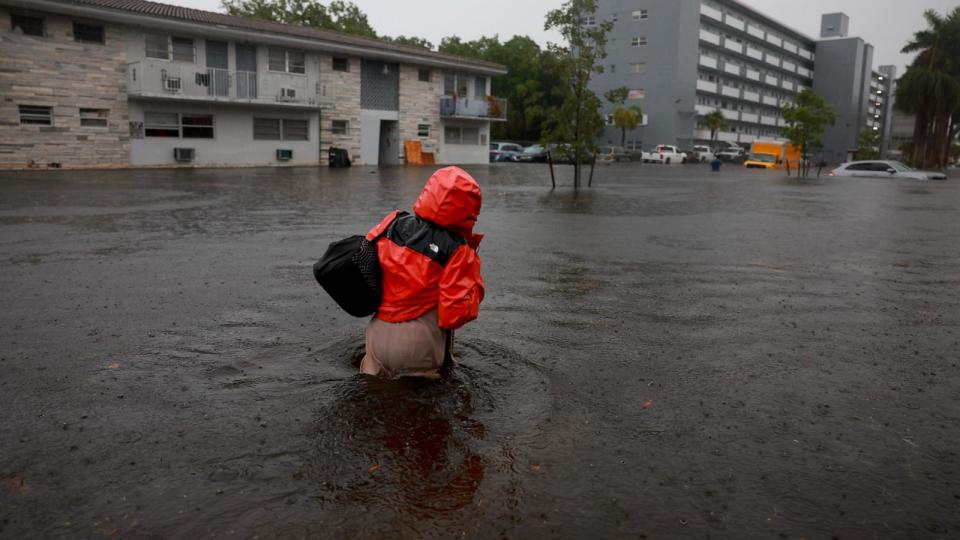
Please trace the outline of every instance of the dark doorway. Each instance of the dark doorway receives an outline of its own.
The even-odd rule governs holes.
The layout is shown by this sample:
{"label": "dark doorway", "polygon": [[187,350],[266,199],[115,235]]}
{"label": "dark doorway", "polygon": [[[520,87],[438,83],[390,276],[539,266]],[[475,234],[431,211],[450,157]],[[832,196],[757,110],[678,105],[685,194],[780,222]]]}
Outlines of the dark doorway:
{"label": "dark doorway", "polygon": [[398,121],[392,120],[381,120],[380,127],[378,165],[397,165],[399,162],[399,142]]}
{"label": "dark doorway", "polygon": [[237,44],[235,52],[236,58],[236,86],[237,97],[242,98],[248,98],[252,99],[257,97],[257,72],[256,49],[255,45],[245,44]]}
{"label": "dark doorway", "polygon": [[215,96],[229,96],[230,80],[228,68],[228,45],[226,42],[206,40],[206,60],[208,81],[208,94]]}

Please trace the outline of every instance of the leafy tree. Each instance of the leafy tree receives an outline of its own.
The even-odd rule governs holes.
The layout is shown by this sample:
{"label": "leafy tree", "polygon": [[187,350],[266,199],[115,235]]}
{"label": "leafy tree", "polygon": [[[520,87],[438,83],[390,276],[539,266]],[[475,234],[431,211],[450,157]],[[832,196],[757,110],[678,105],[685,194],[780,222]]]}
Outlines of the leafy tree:
{"label": "leafy tree", "polygon": [[605,99],[612,103],[616,105],[623,105],[626,101],[629,96],[629,89],[625,86],[620,86],[622,87],[612,89],[608,91],[604,94]]}
{"label": "leafy tree", "polygon": [[456,36],[443,38],[438,48],[440,52],[476,58],[502,64],[509,70],[506,75],[493,78],[491,87],[493,95],[507,99],[507,121],[494,123],[491,127],[491,137],[521,141],[540,140],[548,110],[560,103],[554,91],[563,81],[558,59],[549,51],[544,51],[530,37],[516,36],[505,42],[500,42],[498,36],[484,37],[471,41],[464,41]]}
{"label": "leafy tree", "polygon": [[904,53],[918,53],[915,59],[899,82],[896,94],[896,104],[899,109],[915,115],[914,140],[910,161],[919,166],[944,167],[948,158],[950,143],[960,131],[960,7],[956,7],[945,17],[930,9],[923,14],[929,27],[915,33],[912,40],[902,49]]}
{"label": "leafy tree", "polygon": [[433,50],[433,44],[426,39],[413,36],[407,36],[401,35],[396,37],[382,36],[381,39],[398,44],[418,47],[429,50]]}
{"label": "leafy tree", "polygon": [[856,155],[856,160],[865,160],[876,159],[880,156],[877,148],[879,145],[879,133],[872,128],[867,127],[860,131],[858,138],[858,149]]}
{"label": "leafy tree", "polygon": [[643,116],[642,109],[638,106],[632,106],[626,107],[625,103],[629,95],[629,90],[626,86],[610,90],[603,95],[610,102],[618,106],[612,112],[614,126],[621,129],[621,146],[625,146],[626,131],[635,129],[641,123]]}
{"label": "leafy tree", "polygon": [[730,123],[720,110],[715,110],[705,115],[702,121],[703,123],[710,131],[711,146],[715,146],[717,136],[718,132],[729,128]]}
{"label": "leafy tree", "polygon": [[376,33],[370,25],[366,14],[352,2],[341,0],[333,0],[327,6],[315,0],[222,0],[222,6],[228,14],[278,22],[295,25],[329,29],[367,37],[377,37]]}
{"label": "leafy tree", "polygon": [[783,131],[785,136],[793,145],[799,149],[803,160],[807,162],[810,151],[822,148],[822,135],[826,125],[834,125],[838,116],[823,98],[808,88],[799,93],[795,101],[782,108],[783,117],[787,126]]}
{"label": "leafy tree", "polygon": [[544,30],[558,30],[566,41],[565,45],[549,44],[548,49],[558,57],[564,82],[557,88],[562,100],[559,106],[552,109],[548,115],[547,130],[544,138],[546,142],[566,144],[574,165],[574,187],[579,189],[582,163],[595,149],[593,139],[603,128],[603,120],[600,114],[600,100],[588,87],[592,74],[604,72],[600,61],[606,57],[606,35],[612,27],[612,23],[608,21],[590,25],[586,23],[585,14],[596,13],[596,0],[567,0],[561,7],[547,13]]}

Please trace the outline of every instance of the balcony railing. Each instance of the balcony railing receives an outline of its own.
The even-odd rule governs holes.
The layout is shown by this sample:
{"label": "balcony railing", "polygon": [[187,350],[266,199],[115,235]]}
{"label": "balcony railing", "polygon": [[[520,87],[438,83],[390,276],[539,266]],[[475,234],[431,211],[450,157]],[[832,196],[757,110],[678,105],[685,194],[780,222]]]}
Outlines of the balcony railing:
{"label": "balcony railing", "polygon": [[447,95],[440,98],[440,114],[442,118],[454,118],[473,119],[493,121],[506,121],[507,115],[507,100],[500,98],[473,99]]}
{"label": "balcony railing", "polygon": [[285,104],[298,106],[321,107],[328,105],[326,98],[326,89],[319,85],[313,89],[304,76],[207,68],[149,59],[128,64],[128,94],[135,96],[271,104]]}

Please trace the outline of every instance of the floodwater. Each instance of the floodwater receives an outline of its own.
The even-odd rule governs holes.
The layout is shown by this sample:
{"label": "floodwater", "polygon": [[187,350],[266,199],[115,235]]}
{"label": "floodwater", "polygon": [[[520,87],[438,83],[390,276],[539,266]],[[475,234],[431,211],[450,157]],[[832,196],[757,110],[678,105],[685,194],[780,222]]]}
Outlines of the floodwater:
{"label": "floodwater", "polygon": [[698,166],[613,165],[596,169],[593,188],[572,191],[568,167],[553,191],[544,165],[469,166],[484,188],[484,207],[477,230],[488,234],[480,250],[488,292],[478,320],[457,332],[458,366],[439,381],[379,381],[356,374],[365,321],[342,314],[313,280],[310,266],[332,240],[366,231],[391,209],[411,207],[430,168],[281,169],[0,173],[0,415],[0,537],[135,538],[494,538],[957,538],[960,530],[960,177],[937,183],[887,179],[799,179],[730,167],[715,175]]}

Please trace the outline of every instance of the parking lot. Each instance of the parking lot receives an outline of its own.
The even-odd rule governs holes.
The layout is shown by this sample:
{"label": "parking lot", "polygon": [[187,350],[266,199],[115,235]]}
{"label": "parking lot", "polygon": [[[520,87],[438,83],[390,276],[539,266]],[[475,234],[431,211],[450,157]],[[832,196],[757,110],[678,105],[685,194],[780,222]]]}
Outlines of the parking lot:
{"label": "parking lot", "polygon": [[396,168],[0,172],[0,278],[5,306],[0,313],[0,537],[490,537],[950,538],[960,534],[960,175],[940,182],[865,178],[788,178],[780,171],[618,163],[596,167],[592,188],[573,191],[570,167],[559,167],[560,186],[552,191],[546,165],[500,163],[467,167],[484,189],[484,206],[477,229],[487,235],[480,249],[487,292],[478,320],[457,333],[460,366],[439,383],[383,383],[355,374],[365,321],[344,315],[312,279],[310,266],[334,239],[364,232],[391,209],[411,207],[431,168]]}

